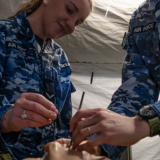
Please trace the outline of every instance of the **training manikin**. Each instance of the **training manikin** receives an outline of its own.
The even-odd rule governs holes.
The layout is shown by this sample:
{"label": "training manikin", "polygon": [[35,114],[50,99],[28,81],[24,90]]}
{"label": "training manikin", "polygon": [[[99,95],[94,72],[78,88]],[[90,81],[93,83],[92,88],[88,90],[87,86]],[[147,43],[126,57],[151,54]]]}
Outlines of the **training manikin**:
{"label": "training manikin", "polygon": [[49,144],[49,151],[47,156],[42,158],[28,158],[23,160],[109,160],[108,158],[100,156],[93,155],[88,153],[88,152],[83,151],[83,152],[76,151],[68,148],[65,144],[61,144],[57,142],[56,142]]}

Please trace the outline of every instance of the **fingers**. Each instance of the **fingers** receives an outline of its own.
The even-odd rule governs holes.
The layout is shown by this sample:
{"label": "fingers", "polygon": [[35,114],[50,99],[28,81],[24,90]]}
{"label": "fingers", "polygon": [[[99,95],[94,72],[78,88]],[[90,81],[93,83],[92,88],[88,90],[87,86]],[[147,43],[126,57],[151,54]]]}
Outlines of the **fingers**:
{"label": "fingers", "polygon": [[58,114],[58,110],[57,110],[55,105],[48,100],[43,96],[39,94],[33,93],[25,93],[25,95],[23,95],[27,98],[25,99],[36,102],[40,104],[46,108],[53,111],[57,114]]}
{"label": "fingers", "polygon": [[87,143],[82,144],[77,147],[76,149],[79,151],[85,151],[90,150],[96,146],[98,146],[102,144],[103,144],[103,140],[105,137],[104,138],[102,134],[101,134],[97,136],[92,139],[88,140]]}
{"label": "fingers", "polygon": [[108,110],[105,110],[105,113],[104,111],[100,111],[86,119],[81,121],[77,123],[77,125],[72,135],[73,144],[73,148],[74,148],[86,138],[92,136],[90,135],[97,133],[95,134],[99,134],[104,128],[103,125],[104,127],[104,121],[106,118],[107,113],[106,111]]}
{"label": "fingers", "polygon": [[[51,123],[52,121],[49,119],[41,115],[31,111],[27,110],[25,110],[25,114],[27,115],[27,120],[30,120],[35,122],[40,123],[43,125],[46,125]],[[19,116],[20,118],[22,117],[20,116]]]}
{"label": "fingers", "polygon": [[[73,138],[72,137],[73,143],[73,149],[74,149],[83,141],[88,137],[89,137],[94,134],[97,133],[100,133],[100,130],[98,126],[100,124],[96,124],[98,125],[95,125],[88,127],[85,128],[80,130],[77,135]],[[97,134],[99,135],[101,134]]]}
{"label": "fingers", "polygon": [[102,108],[96,108],[94,109],[89,109],[83,110],[79,110],[70,121],[70,131],[73,132],[76,125],[82,118],[87,118],[95,114],[100,111],[106,111],[106,109]]}
{"label": "fingers", "polygon": [[27,102],[23,104],[23,109],[27,111],[31,111],[41,115],[42,116],[46,117],[46,118],[54,120],[57,118],[57,114],[54,112],[50,110],[49,110],[42,105],[36,102],[31,101],[27,101]]}
{"label": "fingers", "polygon": [[58,112],[55,106],[44,97],[41,95],[33,93],[24,93],[26,94],[22,94],[18,100],[16,102],[14,106],[14,108],[23,108],[21,109],[32,111],[41,115],[42,116],[46,117],[46,118],[54,120],[57,118],[57,114]]}
{"label": "fingers", "polygon": [[36,122],[28,119],[24,119],[26,120],[21,120],[21,126],[24,126],[21,128],[28,127],[41,127],[45,125],[46,124]]}
{"label": "fingers", "polygon": [[[82,134],[81,132],[83,132],[82,128],[83,129],[84,129],[89,126],[92,126],[100,121],[101,120],[97,118],[96,114],[92,116],[83,120],[78,122],[74,131],[72,135],[72,140],[74,140],[77,135],[77,134],[81,133]],[[87,137],[82,137],[85,138]],[[88,134],[87,135],[88,137]]]}
{"label": "fingers", "polygon": [[[56,109],[55,105],[46,99],[46,98],[39,94],[33,93],[23,93],[15,103],[11,113],[10,116],[9,120],[7,121],[8,125],[13,129],[10,131],[18,131],[20,130],[24,127],[40,127],[51,123],[51,120],[55,120],[57,117],[58,110]],[[22,117],[21,117],[25,110],[26,118],[22,120]],[[17,123],[17,119],[19,122],[19,119],[21,123]]]}

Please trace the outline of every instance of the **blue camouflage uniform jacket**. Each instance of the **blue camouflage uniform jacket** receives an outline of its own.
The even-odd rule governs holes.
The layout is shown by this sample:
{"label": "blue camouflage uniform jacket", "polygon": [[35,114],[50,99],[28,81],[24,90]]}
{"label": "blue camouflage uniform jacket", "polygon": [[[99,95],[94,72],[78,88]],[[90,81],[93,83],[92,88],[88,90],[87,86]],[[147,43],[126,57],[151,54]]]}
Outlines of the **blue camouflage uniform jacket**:
{"label": "blue camouflage uniform jacket", "polygon": [[[128,51],[123,64],[122,75],[122,84],[114,94],[112,98],[111,104],[109,105],[109,109],[122,115],[132,117],[136,115],[139,109],[146,105],[150,105],[157,112],[160,118],[160,102],[158,99],[160,88],[160,40],[160,1],[156,0],[146,0],[132,15],[130,21],[128,33],[124,39],[123,44],[123,48]],[[103,145],[103,149],[107,152],[109,157],[113,160],[118,160],[120,157],[120,155],[125,148],[126,147],[120,147],[108,145]]]}
{"label": "blue camouflage uniform jacket", "polygon": [[5,153],[10,153],[14,160],[19,160],[28,157],[42,157],[44,154],[43,147],[46,143],[62,137],[70,138],[69,126],[69,122],[72,116],[71,93],[75,91],[70,80],[71,72],[71,68],[68,61],[67,57],[62,48],[51,39],[46,42],[42,50],[38,43],[27,19],[26,13],[22,13],[13,19],[0,21],[0,127],[1,125],[2,119],[6,112],[13,107],[15,101],[19,98],[22,93],[31,92],[40,94],[44,96],[53,103],[54,103],[58,110],[62,118],[63,124],[63,131],[59,131],[55,125],[56,130],[53,130],[53,123],[39,128],[30,128],[28,127],[24,128],[19,132],[12,132],[2,135],[0,132],[0,154]]}

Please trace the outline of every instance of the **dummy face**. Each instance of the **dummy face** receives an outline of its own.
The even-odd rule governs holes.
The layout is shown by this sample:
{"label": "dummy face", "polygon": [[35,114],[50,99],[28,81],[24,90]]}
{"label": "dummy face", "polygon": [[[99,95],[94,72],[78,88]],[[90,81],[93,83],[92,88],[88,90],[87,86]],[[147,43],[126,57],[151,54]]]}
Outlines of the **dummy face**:
{"label": "dummy face", "polygon": [[89,0],[43,0],[44,11],[42,19],[43,27],[45,35],[49,38],[53,38],[53,39],[62,37],[62,36],[73,33],[73,30],[74,32],[76,26],[83,23],[83,22],[88,16],[91,10],[90,4]]}

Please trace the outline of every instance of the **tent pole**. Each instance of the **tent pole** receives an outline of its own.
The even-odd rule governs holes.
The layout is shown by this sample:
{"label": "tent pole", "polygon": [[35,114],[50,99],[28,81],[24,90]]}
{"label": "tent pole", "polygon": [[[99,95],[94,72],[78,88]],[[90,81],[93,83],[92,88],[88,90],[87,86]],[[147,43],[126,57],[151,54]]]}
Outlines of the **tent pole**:
{"label": "tent pole", "polygon": [[131,146],[129,147],[127,147],[127,158],[128,160],[132,160],[132,150]]}

